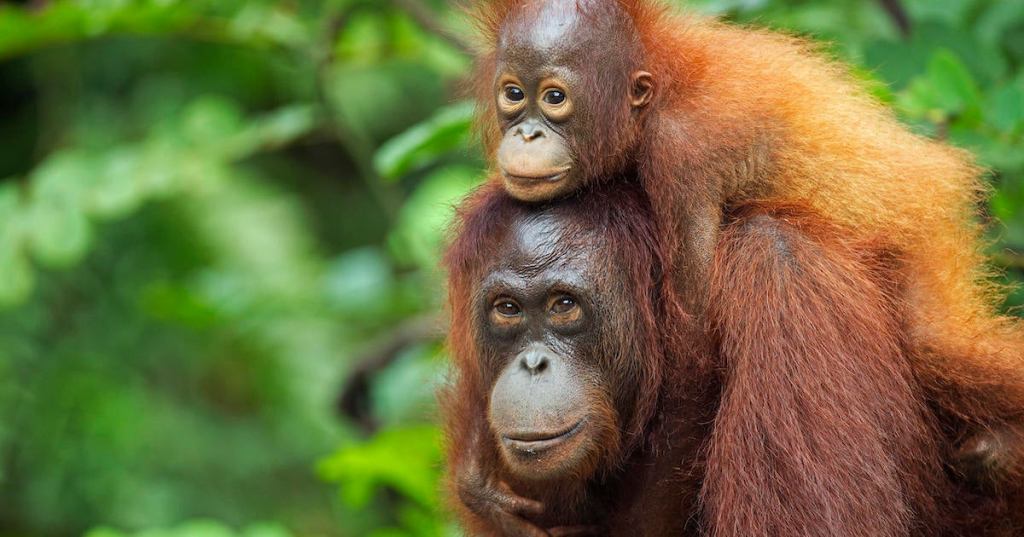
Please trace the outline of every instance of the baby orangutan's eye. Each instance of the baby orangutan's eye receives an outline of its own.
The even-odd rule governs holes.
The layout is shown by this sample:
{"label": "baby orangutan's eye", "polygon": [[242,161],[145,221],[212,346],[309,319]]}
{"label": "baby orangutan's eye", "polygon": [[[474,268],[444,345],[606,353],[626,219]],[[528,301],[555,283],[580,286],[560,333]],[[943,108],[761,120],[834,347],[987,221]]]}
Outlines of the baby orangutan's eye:
{"label": "baby orangutan's eye", "polygon": [[556,106],[562,104],[566,99],[565,93],[559,90],[551,90],[544,94],[543,99],[547,104]]}
{"label": "baby orangutan's eye", "polygon": [[509,85],[504,88],[504,95],[506,99],[510,102],[515,103],[519,102],[525,99],[525,95],[524,91],[520,88],[513,85]]}

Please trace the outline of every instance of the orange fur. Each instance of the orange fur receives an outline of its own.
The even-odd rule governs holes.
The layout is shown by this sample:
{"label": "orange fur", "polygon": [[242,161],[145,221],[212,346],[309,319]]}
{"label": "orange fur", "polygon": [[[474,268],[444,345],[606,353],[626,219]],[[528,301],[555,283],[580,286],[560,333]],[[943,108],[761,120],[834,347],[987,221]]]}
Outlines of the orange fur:
{"label": "orange fur", "polygon": [[878,281],[891,280],[894,273],[882,259],[873,259],[834,229],[796,211],[776,210],[771,214],[749,209],[725,230],[714,264],[709,323],[719,343],[725,374],[723,394],[710,444],[703,496],[710,535],[721,537],[757,535],[894,536],[934,532],[938,514],[935,502],[945,488],[935,430],[910,366],[904,358],[897,303]]}
{"label": "orange fur", "polygon": [[[608,129],[601,132],[623,132],[616,151],[635,151],[633,165],[653,205],[659,225],[667,235],[665,245],[670,272],[681,273],[695,261],[686,243],[697,218],[705,218],[707,206],[725,207],[751,199],[800,204],[838,224],[854,239],[883,241],[905,261],[908,330],[917,374],[950,421],[946,424],[953,437],[1006,426],[1024,434],[1024,331],[1019,320],[997,313],[1005,291],[995,283],[986,260],[976,209],[987,191],[970,153],[912,133],[850,76],[846,68],[817,51],[813,44],[784,34],[722,23],[696,14],[676,13],[655,0],[617,0],[632,20],[645,52],[641,67],[654,74],[656,96],[643,120],[637,145],[625,140],[637,133],[630,129]],[[493,114],[494,45],[502,25],[513,10],[538,0],[494,0],[480,3],[474,11],[482,36],[480,71],[477,75],[481,134],[492,152],[499,135]],[[587,11],[586,1],[577,0],[578,9]]]}
{"label": "orange fur", "polygon": [[[905,299],[905,261],[882,242],[852,239],[848,230],[816,217],[807,209],[767,203],[740,206],[731,211],[713,265],[707,330],[699,330],[662,280],[664,260],[649,210],[630,192],[584,192],[579,198],[563,201],[580,232],[566,250],[582,248],[578,241],[594,241],[609,269],[592,275],[606,291],[601,310],[613,332],[601,347],[611,349],[612,392],[640,388],[624,402],[610,393],[617,405],[597,412],[613,417],[620,408],[633,408],[639,421],[620,425],[623,439],[607,438],[610,453],[590,462],[604,465],[595,476],[570,483],[519,483],[509,481],[484,419],[488,386],[478,369],[489,351],[477,342],[469,313],[475,288],[496,260],[507,229],[532,209],[509,200],[495,185],[485,185],[462,207],[458,236],[445,258],[453,279],[449,304],[456,319],[450,334],[456,375],[442,397],[449,441],[450,486],[468,466],[512,485],[513,490],[544,505],[543,513],[529,517],[542,528],[570,524],[601,524],[601,535],[702,535],[720,537],[757,535],[856,536],[1014,535],[1024,524],[1012,494],[980,494],[941,466],[948,463],[955,444],[942,429],[946,418],[915,372],[904,322],[912,307]],[[502,535],[493,522],[455,498],[452,502],[471,535]],[[983,416],[988,410],[981,403],[957,407]],[[627,441],[639,426],[644,442]]]}
{"label": "orange fur", "polygon": [[[722,398],[708,452],[703,512],[712,535],[932,535],[941,525],[940,510],[955,511],[954,528],[998,534],[993,519],[1024,529],[1024,330],[1020,321],[997,313],[1003,293],[985,260],[976,207],[986,194],[981,171],[967,152],[911,133],[838,64],[798,38],[671,11],[654,0],[575,0],[582,11],[595,2],[616,2],[632,20],[643,54],[639,67],[654,74],[655,98],[634,124],[624,125],[625,104],[613,104],[598,130],[609,138],[577,151],[577,159],[598,184],[637,179],[650,203],[657,231],[658,260],[671,277],[664,300],[671,305],[703,289],[709,293],[708,321],[721,339]],[[466,309],[480,261],[493,258],[495,219],[501,184],[495,178],[466,205],[461,233],[448,258],[457,386],[446,402],[454,468],[480,456],[487,468],[498,468],[490,449],[475,445],[470,420],[484,395]],[[473,10],[483,38],[477,80],[479,130],[491,157],[500,138],[493,106],[497,37],[505,20],[520,6],[545,0],[490,0]],[[727,226],[719,243],[719,222],[750,222],[750,214],[732,210],[757,199],[769,207],[801,206],[803,216],[793,216],[788,232],[810,277],[791,267],[764,234],[746,237]],[[960,442],[991,433],[1009,441],[994,472],[998,494],[980,493],[946,480]],[[662,326],[668,356],[678,359],[689,342],[680,327]],[[599,92],[607,80],[629,73],[598,73],[580,90]],[[700,277],[702,256],[719,256],[706,280]],[[886,251],[896,270],[863,253]],[[746,443],[753,432],[766,435],[764,445]],[[645,518],[632,518],[625,509],[623,530]],[[877,498],[886,500],[890,510],[878,513]],[[840,442],[857,430],[860,442]],[[827,325],[817,332],[808,328],[820,319]],[[669,363],[663,378],[675,378]]]}

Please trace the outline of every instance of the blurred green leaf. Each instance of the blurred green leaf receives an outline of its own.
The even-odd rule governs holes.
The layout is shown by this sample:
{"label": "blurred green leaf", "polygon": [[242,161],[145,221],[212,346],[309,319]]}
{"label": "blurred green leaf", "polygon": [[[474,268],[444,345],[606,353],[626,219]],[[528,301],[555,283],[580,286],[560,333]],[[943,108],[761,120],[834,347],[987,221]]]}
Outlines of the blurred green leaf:
{"label": "blurred green leaf", "polygon": [[980,104],[980,93],[977,85],[969,72],[957,56],[946,50],[940,50],[933,56],[928,68],[928,78],[935,91],[939,106],[946,110],[958,112],[977,108]]}
{"label": "blurred green leaf", "polygon": [[216,147],[239,132],[243,125],[243,116],[236,103],[223,97],[209,96],[194,101],[183,111],[182,134],[187,142],[199,148],[212,146]]}
{"label": "blurred green leaf", "polygon": [[227,153],[236,158],[240,158],[262,150],[274,149],[286,145],[307,134],[318,126],[317,110],[312,105],[296,104],[264,115],[251,121],[232,138],[222,141],[227,147]]}
{"label": "blurred green leaf", "polygon": [[472,122],[474,106],[472,102],[466,101],[439,110],[435,115],[382,145],[374,159],[375,168],[382,177],[394,180],[416,169],[435,162],[445,154],[466,147]]}
{"label": "blurred green leaf", "polygon": [[447,369],[446,355],[441,352],[437,344],[415,345],[401,354],[390,367],[380,373],[374,380],[371,390],[371,401],[374,414],[384,426],[397,426],[410,423],[428,422],[435,414],[436,390],[443,384]]}
{"label": "blurred green leaf", "polygon": [[100,157],[94,177],[89,178],[89,194],[84,209],[97,217],[110,218],[124,217],[134,211],[149,193],[145,188],[151,186],[140,180],[146,173],[145,168],[148,163],[143,160],[143,156],[137,148],[129,147],[117,147]]}
{"label": "blurred green leaf", "polygon": [[328,78],[329,100],[340,121],[364,140],[375,142],[388,139],[402,131],[410,125],[429,117],[434,109],[449,101],[443,79],[435,72],[418,63],[414,63],[404,59],[390,59],[370,66],[341,64],[332,68]]}
{"label": "blurred green leaf", "polygon": [[340,59],[352,64],[371,65],[381,61],[386,55],[389,45],[389,36],[387,30],[387,23],[382,13],[368,10],[361,10],[355,12],[339,33],[335,46],[335,52]]}
{"label": "blurred green leaf", "polygon": [[31,291],[34,281],[30,266],[24,256],[23,247],[24,234],[28,226],[20,206],[20,196],[17,186],[11,183],[0,184],[0,307],[17,303],[25,299]]}
{"label": "blurred green leaf", "polygon": [[187,2],[171,0],[83,1],[56,0],[35,11],[8,5],[0,5],[0,59],[48,45],[121,33],[158,35],[178,33],[205,39],[233,40],[255,46],[269,44],[297,48],[310,45],[310,28],[287,7],[261,2],[195,0]]}
{"label": "blurred green leaf", "polygon": [[989,45],[997,45],[1007,33],[1024,22],[1024,2],[1010,1],[995,1],[985,7],[975,26],[975,31],[980,41]]}
{"label": "blurred green leaf", "polygon": [[453,216],[455,206],[480,182],[482,172],[475,168],[462,165],[440,168],[424,179],[402,208],[390,239],[390,244],[393,254],[403,263],[426,268],[432,270],[438,266],[441,247],[446,231],[446,226]]}
{"label": "blurred green leaf", "polygon": [[866,45],[865,51],[866,61],[869,67],[877,70],[881,77],[900,89],[908,85],[912,80],[926,72],[934,61],[938,51],[946,51],[961,59],[973,77],[983,83],[989,83],[1001,79],[1007,71],[1008,65],[1002,53],[998,48],[981,43],[973,35],[947,23],[926,20],[915,22],[909,42],[887,39],[873,40]]}
{"label": "blurred green leaf", "polygon": [[987,121],[992,125],[1005,133],[1010,134],[1024,130],[1024,80],[1004,85],[995,90],[989,101],[985,116]]}
{"label": "blurred green leaf", "polygon": [[[139,144],[118,145],[99,151],[73,149],[56,152],[31,174],[31,197],[27,200],[9,196],[16,208],[31,223],[17,228],[25,230],[26,245],[41,263],[52,268],[67,268],[81,260],[92,242],[92,219],[124,218],[149,199],[175,193],[197,193],[210,188],[229,174],[228,168],[234,161],[263,150],[273,149],[290,142],[317,127],[314,109],[307,105],[294,105],[248,120],[232,101],[216,97],[203,97],[192,102],[185,111],[178,131],[168,140],[155,137]],[[13,277],[1,305],[12,305],[25,297],[31,281],[31,268],[20,254],[21,240],[11,238],[6,249]]]}
{"label": "blurred green leaf", "polygon": [[29,235],[31,248],[37,259],[49,267],[65,268],[81,259],[89,245],[92,233],[90,224],[79,208],[71,204],[52,201],[45,201],[32,205],[31,222]]}
{"label": "blurred green leaf", "polygon": [[383,318],[388,313],[395,284],[392,267],[389,259],[378,249],[369,247],[349,251],[332,262],[325,275],[324,287],[327,300],[343,315],[350,318],[363,321]]}
{"label": "blurred green leaf", "polygon": [[949,51],[940,49],[934,55],[929,64],[926,75],[915,79],[901,96],[900,103],[904,110],[912,116],[927,118],[937,123],[944,122],[951,118],[955,118],[967,125],[975,125],[981,118],[981,93],[975,81],[959,59]]}
{"label": "blurred green leaf", "polygon": [[422,506],[431,507],[436,506],[438,501],[437,481],[441,456],[440,433],[435,426],[420,426],[385,430],[377,434],[369,441],[344,447],[319,464],[319,472],[327,480],[340,482],[343,501],[355,508],[365,507],[370,500],[376,487],[381,484],[391,487]]}
{"label": "blurred green leaf", "polygon": [[903,3],[908,11],[918,20],[941,20],[949,24],[958,25],[967,19],[969,11],[978,4],[978,0],[904,0]]}
{"label": "blurred green leaf", "polygon": [[218,521],[206,519],[199,519],[185,522],[173,528],[155,528],[133,533],[120,531],[106,527],[100,527],[92,529],[86,533],[84,537],[290,537],[291,533],[281,525],[277,524],[258,523],[246,527],[240,531],[234,531],[225,524]]}
{"label": "blurred green leaf", "polygon": [[242,8],[233,16],[228,32],[240,40],[252,39],[253,36],[258,36],[271,42],[297,48],[311,45],[309,28],[296,19],[291,11],[285,6],[256,2],[247,2],[239,4]]}

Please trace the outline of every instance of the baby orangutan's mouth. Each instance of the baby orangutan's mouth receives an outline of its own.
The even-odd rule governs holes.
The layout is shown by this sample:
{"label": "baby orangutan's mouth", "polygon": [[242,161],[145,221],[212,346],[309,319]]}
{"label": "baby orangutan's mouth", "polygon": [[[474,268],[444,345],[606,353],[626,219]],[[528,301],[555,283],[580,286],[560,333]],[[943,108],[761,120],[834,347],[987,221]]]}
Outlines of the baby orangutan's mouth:
{"label": "baby orangutan's mouth", "polygon": [[506,179],[512,182],[524,184],[541,183],[554,183],[563,179],[571,169],[567,167],[560,169],[534,174],[515,173],[507,170],[503,170]]}

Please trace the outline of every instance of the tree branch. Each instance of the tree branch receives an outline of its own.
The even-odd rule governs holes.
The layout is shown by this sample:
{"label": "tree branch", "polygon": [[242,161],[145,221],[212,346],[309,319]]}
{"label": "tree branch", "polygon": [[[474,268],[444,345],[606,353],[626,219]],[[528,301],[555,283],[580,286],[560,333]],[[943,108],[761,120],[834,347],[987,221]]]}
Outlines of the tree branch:
{"label": "tree branch", "polygon": [[368,433],[375,431],[379,425],[371,410],[369,398],[370,382],[374,376],[392,364],[401,355],[402,351],[415,344],[440,340],[445,333],[446,323],[439,315],[431,314],[409,319],[369,344],[354,360],[354,365],[340,393],[337,404],[339,411]]}
{"label": "tree branch", "polygon": [[911,22],[906,10],[902,4],[901,0],[879,0],[880,4],[900,33],[901,37],[905,39],[909,37],[911,32]]}
{"label": "tree branch", "polygon": [[395,190],[381,180],[373,166],[373,143],[359,130],[351,128],[328,94],[328,87],[331,83],[330,76],[334,59],[334,45],[359,4],[340,10],[325,20],[318,52],[315,59],[316,89],[317,101],[326,112],[331,133],[352,160],[367,190],[390,220],[394,220],[402,204]]}
{"label": "tree branch", "polygon": [[473,49],[469,42],[445,27],[437,17],[433,11],[420,0],[393,0],[394,5],[408,14],[424,29],[446,41],[452,46],[467,55],[473,55]]}

